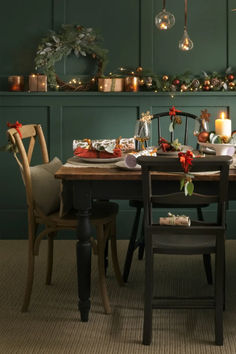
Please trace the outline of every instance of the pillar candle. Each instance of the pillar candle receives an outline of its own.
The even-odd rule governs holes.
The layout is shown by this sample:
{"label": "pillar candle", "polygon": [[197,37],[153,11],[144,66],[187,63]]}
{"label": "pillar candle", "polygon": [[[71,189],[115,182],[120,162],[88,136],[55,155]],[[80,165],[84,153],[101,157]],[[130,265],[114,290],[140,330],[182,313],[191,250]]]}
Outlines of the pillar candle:
{"label": "pillar candle", "polygon": [[215,133],[220,136],[223,136],[230,137],[231,135],[232,128],[231,121],[230,119],[225,119],[225,114],[223,111],[221,114],[221,118],[215,120]]}

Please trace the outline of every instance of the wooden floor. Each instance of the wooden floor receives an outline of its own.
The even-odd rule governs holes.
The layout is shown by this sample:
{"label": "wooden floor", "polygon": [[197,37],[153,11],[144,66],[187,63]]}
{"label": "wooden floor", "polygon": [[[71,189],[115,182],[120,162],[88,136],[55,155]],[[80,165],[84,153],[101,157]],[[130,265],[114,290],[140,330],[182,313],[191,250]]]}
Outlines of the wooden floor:
{"label": "wooden floor", "polygon": [[[214,313],[209,310],[159,310],[154,312],[154,323],[153,342],[150,347],[145,347],[141,344],[143,315],[143,281],[144,261],[138,261],[136,254],[129,282],[124,288],[119,288],[115,280],[111,265],[109,269],[107,281],[113,311],[112,315],[104,315],[101,303],[98,286],[96,256],[93,256],[92,297],[92,305],[89,323],[81,323],[77,307],[77,292],[75,258],[75,241],[56,241],[54,274],[52,287],[44,285],[45,270],[43,266],[45,258],[45,242],[43,242],[40,255],[37,260],[35,281],[30,309],[29,313],[24,314],[20,312],[25,276],[27,248],[27,241],[0,241],[0,350],[0,354],[13,353],[46,353],[50,354],[63,353],[96,353],[128,353],[189,354],[236,353],[236,241],[227,241],[227,308],[224,315],[224,348],[214,346]],[[206,284],[201,257],[189,257],[184,259],[180,256],[158,256],[155,265],[157,271],[158,287],[158,294],[171,293],[206,294],[213,290]],[[127,241],[118,241],[120,262],[123,267]]]}

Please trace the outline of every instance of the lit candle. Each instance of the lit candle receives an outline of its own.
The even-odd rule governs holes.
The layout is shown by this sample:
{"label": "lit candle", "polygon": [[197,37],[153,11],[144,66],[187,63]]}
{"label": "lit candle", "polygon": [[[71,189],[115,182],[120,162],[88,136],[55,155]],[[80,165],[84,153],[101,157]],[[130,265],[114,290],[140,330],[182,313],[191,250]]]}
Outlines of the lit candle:
{"label": "lit candle", "polygon": [[231,124],[231,120],[229,119],[225,119],[225,114],[223,111],[221,114],[221,118],[215,120],[215,131],[216,135],[230,137],[231,135],[231,131],[232,129]]}
{"label": "lit candle", "polygon": [[9,90],[12,91],[23,91],[24,89],[24,77],[22,76],[9,76],[8,78]]}

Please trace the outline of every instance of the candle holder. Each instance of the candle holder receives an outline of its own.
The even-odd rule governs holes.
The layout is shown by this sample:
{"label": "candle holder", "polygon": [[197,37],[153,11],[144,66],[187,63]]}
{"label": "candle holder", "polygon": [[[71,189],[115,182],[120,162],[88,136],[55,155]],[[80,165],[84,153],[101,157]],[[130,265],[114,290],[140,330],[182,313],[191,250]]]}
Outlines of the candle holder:
{"label": "candle holder", "polygon": [[20,91],[24,91],[24,77],[22,76],[10,76],[9,75],[8,80],[9,91],[16,91],[14,92]]}
{"label": "candle holder", "polygon": [[139,78],[135,76],[130,76],[125,78],[125,91],[130,92],[135,92],[139,91]]}
{"label": "candle holder", "polygon": [[33,74],[29,75],[29,91],[32,92],[47,92],[47,76],[45,75],[36,74]]}
{"label": "candle holder", "polygon": [[98,78],[98,91],[105,92],[119,92],[123,91],[124,85],[124,79],[122,78]]}
{"label": "candle holder", "polygon": [[214,144],[206,142],[207,143],[199,142],[198,141],[199,145],[200,145],[210,149],[212,149],[214,150],[216,155],[225,155],[232,156],[234,154],[235,150],[235,144]]}

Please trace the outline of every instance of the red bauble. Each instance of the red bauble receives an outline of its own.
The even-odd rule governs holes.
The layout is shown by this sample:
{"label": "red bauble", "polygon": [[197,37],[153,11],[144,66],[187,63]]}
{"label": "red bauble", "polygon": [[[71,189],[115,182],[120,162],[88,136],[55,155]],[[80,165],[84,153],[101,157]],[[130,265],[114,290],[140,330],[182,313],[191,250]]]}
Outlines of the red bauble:
{"label": "red bauble", "polygon": [[176,80],[173,80],[172,84],[175,85],[179,85],[180,84],[180,80],[178,79],[174,79]]}
{"label": "red bauble", "polygon": [[204,143],[208,141],[209,133],[205,131],[201,132],[200,132],[198,136],[198,141],[200,142],[204,142]]}
{"label": "red bauble", "polygon": [[229,74],[228,76],[227,74],[227,78],[229,81],[233,81],[234,79],[234,75],[233,74]]}
{"label": "red bauble", "polygon": [[210,86],[206,85],[204,86],[203,87],[204,92],[205,91],[209,91],[210,90]]}

